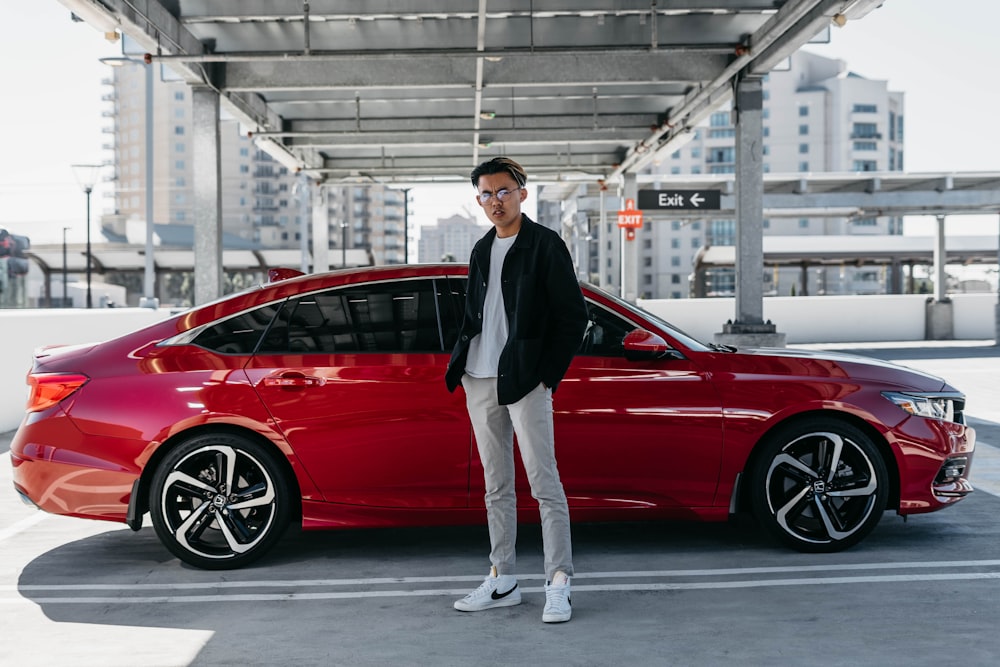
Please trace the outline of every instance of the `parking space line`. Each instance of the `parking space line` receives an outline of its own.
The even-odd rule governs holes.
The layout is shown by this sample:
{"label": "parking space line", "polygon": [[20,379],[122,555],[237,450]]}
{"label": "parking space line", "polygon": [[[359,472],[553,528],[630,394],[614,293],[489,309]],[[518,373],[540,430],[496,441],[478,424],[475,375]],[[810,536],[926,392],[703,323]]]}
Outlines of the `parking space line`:
{"label": "parking space line", "polygon": [[[134,590],[141,591],[258,588],[296,588],[395,585],[480,581],[483,577],[474,575],[402,577],[394,578],[314,579],[300,580],[261,580],[127,584],[119,583],[97,584],[29,584],[17,586],[0,585],[0,591],[79,591]],[[1000,559],[987,560],[859,563],[734,568],[637,571],[584,572],[574,575],[574,581],[585,579],[617,579],[630,578],[647,580],[665,578],[736,576],[877,570],[984,568],[1000,567]],[[541,581],[545,577],[540,574],[518,574],[520,581]]]}
{"label": "parking space line", "polygon": [[45,513],[40,511],[35,514],[20,520],[9,526],[0,530],[0,542],[10,538],[17,534],[27,530],[47,518]]}
{"label": "parking space line", "polygon": [[1000,496],[1000,449],[984,442],[977,442],[973,456],[970,478],[970,482],[975,489],[996,496]]}
{"label": "parking space line", "polygon": [[[462,596],[468,588],[397,588],[408,584],[455,583],[479,579],[466,576],[439,576],[432,577],[310,580],[191,582],[144,584],[36,584],[0,586],[0,604],[28,601],[37,604],[125,604],[292,601],[419,597]],[[1000,560],[840,564],[802,566],[582,573],[573,578],[579,581],[613,580],[600,583],[576,583],[573,590],[587,592],[659,591],[756,588],[812,585],[886,584],[912,582],[991,580],[1000,579]],[[789,576],[769,579],[767,575],[782,574],[786,575],[880,570],[957,569],[983,568],[991,571],[967,572],[920,572],[838,576]],[[388,590],[365,590],[295,591],[302,588],[358,586],[369,586],[392,585],[398,587]],[[212,594],[134,595],[158,590],[171,591],[216,591]],[[289,589],[282,592],[228,592],[236,589],[278,587]],[[66,593],[118,591],[116,596],[71,596]],[[543,593],[544,586],[521,587],[524,593]],[[25,594],[61,591],[61,596],[37,597]],[[542,575],[521,576],[522,581],[541,581]],[[613,583],[623,578],[642,579],[641,582]],[[696,577],[702,581],[661,581]],[[720,580],[704,580],[711,577],[724,578]],[[762,578],[746,578],[755,574]]]}
{"label": "parking space line", "polygon": [[[822,577],[692,582],[649,582],[629,584],[586,584],[573,587],[576,592],[638,592],[779,587],[824,585],[837,586],[860,584],[888,584],[897,583],[990,580],[1000,580],[1000,572],[966,572],[968,573],[914,574],[837,577]],[[456,589],[436,589],[348,591],[231,594],[227,595],[187,595],[99,597],[32,597],[29,601],[35,605],[56,604],[88,604],[121,605],[171,603],[258,602],[273,602],[420,597],[461,596],[468,592],[466,588]],[[25,597],[0,598],[0,604],[24,603]],[[522,592],[531,594],[544,592],[544,587],[526,587]]]}

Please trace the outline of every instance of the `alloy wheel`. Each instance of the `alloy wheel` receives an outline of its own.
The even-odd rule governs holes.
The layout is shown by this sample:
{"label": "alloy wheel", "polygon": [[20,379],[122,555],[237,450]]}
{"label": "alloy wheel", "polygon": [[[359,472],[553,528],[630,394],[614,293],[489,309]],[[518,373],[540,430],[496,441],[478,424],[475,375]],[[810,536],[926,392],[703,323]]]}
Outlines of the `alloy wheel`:
{"label": "alloy wheel", "polygon": [[286,486],[282,474],[270,455],[255,443],[235,436],[228,436],[201,442],[197,439],[178,449],[164,462],[154,479],[151,502],[154,525],[161,540],[175,555],[192,564],[211,569],[237,567],[255,559],[270,547],[288,524]]}
{"label": "alloy wheel", "polygon": [[799,433],[785,440],[761,460],[767,466],[758,477],[755,507],[758,515],[782,540],[803,551],[835,551],[854,544],[867,534],[879,520],[886,504],[888,483],[885,465],[871,441],[859,431],[844,425],[835,429],[811,430]]}

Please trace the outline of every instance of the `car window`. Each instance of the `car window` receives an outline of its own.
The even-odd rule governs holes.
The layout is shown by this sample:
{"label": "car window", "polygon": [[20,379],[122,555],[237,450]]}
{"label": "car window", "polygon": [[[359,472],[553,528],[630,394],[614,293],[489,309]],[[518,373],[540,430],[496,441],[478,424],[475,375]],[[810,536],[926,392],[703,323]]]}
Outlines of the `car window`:
{"label": "car window", "polygon": [[440,352],[444,350],[438,322],[441,315],[436,297],[441,288],[436,286],[437,280],[427,279],[382,283],[336,289],[290,299],[285,303],[261,344],[260,353],[320,353],[325,354],[359,352]]}
{"label": "car window", "polygon": [[620,357],[624,355],[623,339],[628,333],[636,328],[635,324],[608,310],[592,302],[587,302],[589,320],[588,328],[578,353],[582,355]]}
{"label": "car window", "polygon": [[218,322],[200,332],[191,342],[196,345],[224,354],[252,354],[260,338],[273,320],[278,310],[278,304],[270,304]]}
{"label": "car window", "polygon": [[450,352],[457,342],[465,303],[467,286],[467,279],[451,277],[439,279],[435,281],[437,285],[439,302],[443,349]]}

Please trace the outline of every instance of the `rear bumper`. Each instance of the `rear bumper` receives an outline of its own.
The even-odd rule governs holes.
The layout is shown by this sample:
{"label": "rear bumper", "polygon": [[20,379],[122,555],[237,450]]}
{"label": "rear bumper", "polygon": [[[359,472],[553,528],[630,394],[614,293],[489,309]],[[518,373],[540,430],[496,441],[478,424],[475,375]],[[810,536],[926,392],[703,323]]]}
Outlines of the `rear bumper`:
{"label": "rear bumper", "polygon": [[125,523],[129,496],[136,477],[131,474],[82,467],[69,464],[21,458],[12,454],[14,487],[23,500],[49,513]]}
{"label": "rear bumper", "polygon": [[[85,437],[66,419],[56,418],[33,424],[23,423],[11,444],[10,455],[15,489],[27,502],[49,513],[118,522],[125,522],[132,485],[139,475],[138,467],[131,469],[121,463],[121,453],[136,446],[134,442],[109,441],[103,450],[118,456],[104,458],[82,453],[83,447],[78,445]],[[91,445],[87,451],[95,451]]]}

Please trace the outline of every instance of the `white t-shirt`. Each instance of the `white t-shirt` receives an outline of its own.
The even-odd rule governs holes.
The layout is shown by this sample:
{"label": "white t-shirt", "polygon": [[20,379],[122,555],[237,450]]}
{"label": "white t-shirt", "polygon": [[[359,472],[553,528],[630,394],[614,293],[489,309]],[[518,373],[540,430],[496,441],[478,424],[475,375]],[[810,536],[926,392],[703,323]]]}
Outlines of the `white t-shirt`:
{"label": "white t-shirt", "polygon": [[501,274],[505,257],[517,238],[516,234],[509,237],[494,239],[491,248],[490,267],[483,310],[482,332],[471,340],[465,370],[470,376],[481,378],[497,377],[499,358],[508,338],[509,326],[504,306],[501,285]]}

